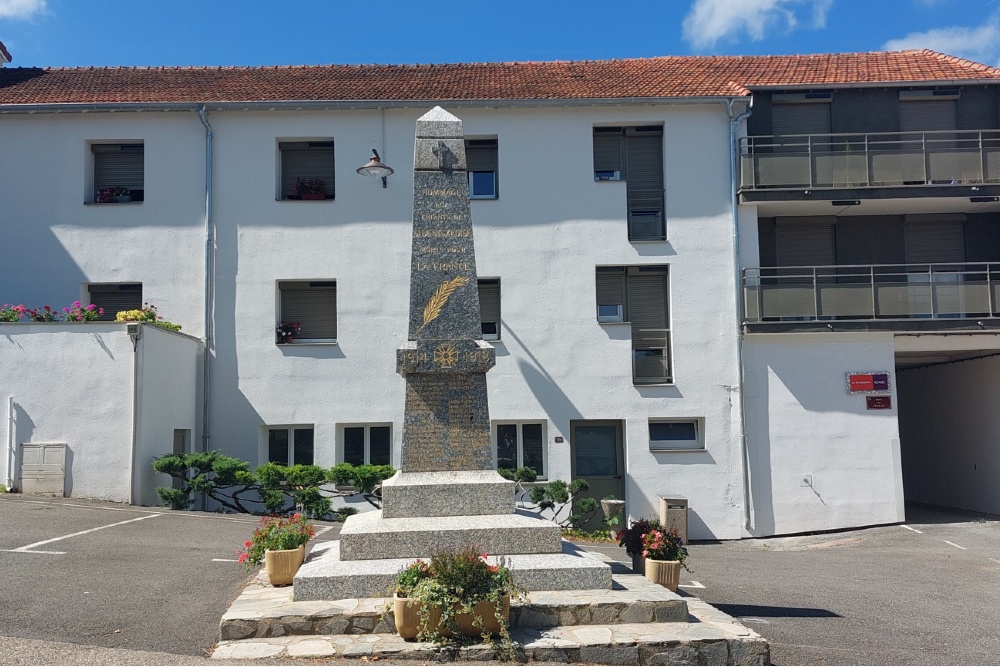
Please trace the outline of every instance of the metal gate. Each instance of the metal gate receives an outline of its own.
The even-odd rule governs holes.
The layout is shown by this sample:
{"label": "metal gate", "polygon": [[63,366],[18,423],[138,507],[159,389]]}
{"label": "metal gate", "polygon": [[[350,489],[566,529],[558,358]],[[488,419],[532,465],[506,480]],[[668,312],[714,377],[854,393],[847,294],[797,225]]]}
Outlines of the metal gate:
{"label": "metal gate", "polygon": [[21,448],[21,470],[20,475],[22,492],[28,494],[52,495],[63,497],[65,485],[65,465],[66,443],[22,443]]}

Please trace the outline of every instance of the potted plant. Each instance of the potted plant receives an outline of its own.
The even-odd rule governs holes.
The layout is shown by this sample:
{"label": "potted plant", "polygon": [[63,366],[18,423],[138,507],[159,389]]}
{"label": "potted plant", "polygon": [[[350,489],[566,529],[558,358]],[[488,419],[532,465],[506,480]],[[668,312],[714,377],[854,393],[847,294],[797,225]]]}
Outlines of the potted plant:
{"label": "potted plant", "polygon": [[294,194],[298,195],[303,200],[322,200],[326,198],[325,181],[321,179],[309,179],[297,178],[294,190]]}
{"label": "potted plant", "polygon": [[645,566],[645,576],[649,581],[662,585],[675,593],[679,584],[680,568],[685,565],[688,552],[676,530],[665,531],[660,529],[652,529],[643,536],[643,554],[646,559]]}
{"label": "potted plant", "polygon": [[470,547],[453,551],[444,551],[433,554],[429,562],[420,560],[406,567],[398,574],[393,599],[393,615],[398,634],[406,640],[417,639],[441,644],[445,638],[464,636],[477,637],[500,636],[502,642],[509,644],[508,622],[511,598],[522,598],[524,593],[514,586],[510,571],[501,556],[496,564],[487,563],[487,556]]}
{"label": "potted plant", "polygon": [[112,189],[113,198],[116,203],[126,203],[132,201],[132,195],[130,189],[124,186],[117,186]]}
{"label": "potted plant", "polygon": [[114,188],[98,188],[95,199],[97,203],[115,203]]}
{"label": "potted plant", "polygon": [[300,323],[296,322],[281,322],[276,329],[279,344],[280,343],[288,344],[293,342],[294,336],[300,333],[301,329]]}
{"label": "potted plant", "polygon": [[625,501],[617,499],[613,494],[607,496],[600,501],[601,507],[605,517],[604,524],[610,527],[618,526],[625,509]]}
{"label": "potted plant", "polygon": [[627,528],[623,528],[616,532],[615,537],[618,541],[620,547],[624,547],[628,556],[632,557],[632,570],[637,574],[644,574],[643,536],[651,530],[663,528],[657,519],[640,518],[631,522]]}
{"label": "potted plant", "polygon": [[94,321],[104,314],[103,308],[99,308],[95,304],[91,304],[84,306],[81,301],[77,300],[72,303],[70,307],[63,308],[63,312],[67,314],[64,317],[65,321],[74,322],[83,322]]}
{"label": "potted plant", "polygon": [[291,584],[295,574],[305,558],[305,545],[315,534],[314,525],[297,512],[290,517],[269,516],[261,519],[251,538],[244,543],[244,550],[238,552],[238,562],[242,564],[249,570],[263,563],[270,583],[274,586],[282,586]]}

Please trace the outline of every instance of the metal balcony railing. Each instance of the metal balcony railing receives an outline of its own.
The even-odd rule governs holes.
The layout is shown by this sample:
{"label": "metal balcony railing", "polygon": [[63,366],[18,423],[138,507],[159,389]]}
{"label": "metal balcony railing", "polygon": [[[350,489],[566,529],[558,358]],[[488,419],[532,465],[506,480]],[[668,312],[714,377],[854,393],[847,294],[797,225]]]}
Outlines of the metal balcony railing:
{"label": "metal balcony railing", "polygon": [[741,190],[774,189],[870,188],[879,187],[947,185],[1000,183],[1000,130],[764,136],[745,137],[740,140]]}
{"label": "metal balcony railing", "polygon": [[672,382],[669,342],[669,330],[637,328],[633,326],[632,330],[633,370],[633,379],[635,384],[660,384]]}
{"label": "metal balcony railing", "polygon": [[839,320],[843,321],[904,320],[919,318],[952,319],[1000,317],[1000,263],[963,263],[953,264],[857,265],[770,268],[749,268],[743,270],[744,324],[772,322]]}

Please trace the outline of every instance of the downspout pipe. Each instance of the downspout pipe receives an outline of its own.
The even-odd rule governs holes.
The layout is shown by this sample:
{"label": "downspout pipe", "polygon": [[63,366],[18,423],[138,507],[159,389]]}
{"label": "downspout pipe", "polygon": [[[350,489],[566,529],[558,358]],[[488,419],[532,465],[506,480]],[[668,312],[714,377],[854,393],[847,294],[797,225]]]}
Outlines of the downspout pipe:
{"label": "downspout pipe", "polygon": [[205,129],[205,282],[205,296],[203,371],[202,440],[201,451],[208,452],[210,448],[210,424],[212,355],[214,351],[215,272],[215,233],[213,211],[213,144],[214,136],[212,126],[208,120],[206,106],[202,103],[198,108],[198,116]]}
{"label": "downspout pipe", "polygon": [[14,473],[13,469],[15,457],[14,452],[16,433],[15,406],[14,396],[8,397],[8,432],[6,458],[6,466],[5,485],[9,492],[14,487]]}
{"label": "downspout pipe", "polygon": [[734,117],[733,105],[737,100],[731,99],[725,104],[730,121],[730,157],[734,268],[734,284],[736,300],[737,324],[737,355],[739,403],[739,427],[740,449],[743,472],[743,489],[744,527],[749,533],[755,524],[751,469],[746,424],[746,415],[744,353],[744,336],[742,323],[744,317],[741,272],[740,238],[738,215],[739,211],[738,190],[738,158],[739,154],[738,135],[740,124],[752,115],[753,97],[751,96],[744,112]]}

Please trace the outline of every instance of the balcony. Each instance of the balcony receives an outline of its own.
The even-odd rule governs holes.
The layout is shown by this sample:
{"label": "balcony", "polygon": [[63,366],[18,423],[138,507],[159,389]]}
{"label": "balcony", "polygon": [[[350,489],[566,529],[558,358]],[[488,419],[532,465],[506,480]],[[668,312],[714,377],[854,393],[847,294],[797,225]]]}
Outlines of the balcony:
{"label": "balcony", "polygon": [[911,330],[1000,328],[1000,309],[1000,263],[964,263],[956,264],[857,265],[772,268],[749,268],[743,270],[744,325],[748,331],[781,331],[831,329],[846,330]]}
{"label": "balcony", "polygon": [[889,133],[758,136],[745,137],[740,140],[741,192],[789,189],[843,189],[1000,184],[1000,130]]}
{"label": "balcony", "polygon": [[672,381],[669,346],[669,330],[661,329],[649,329],[632,327],[633,381],[635,385],[666,384]]}

